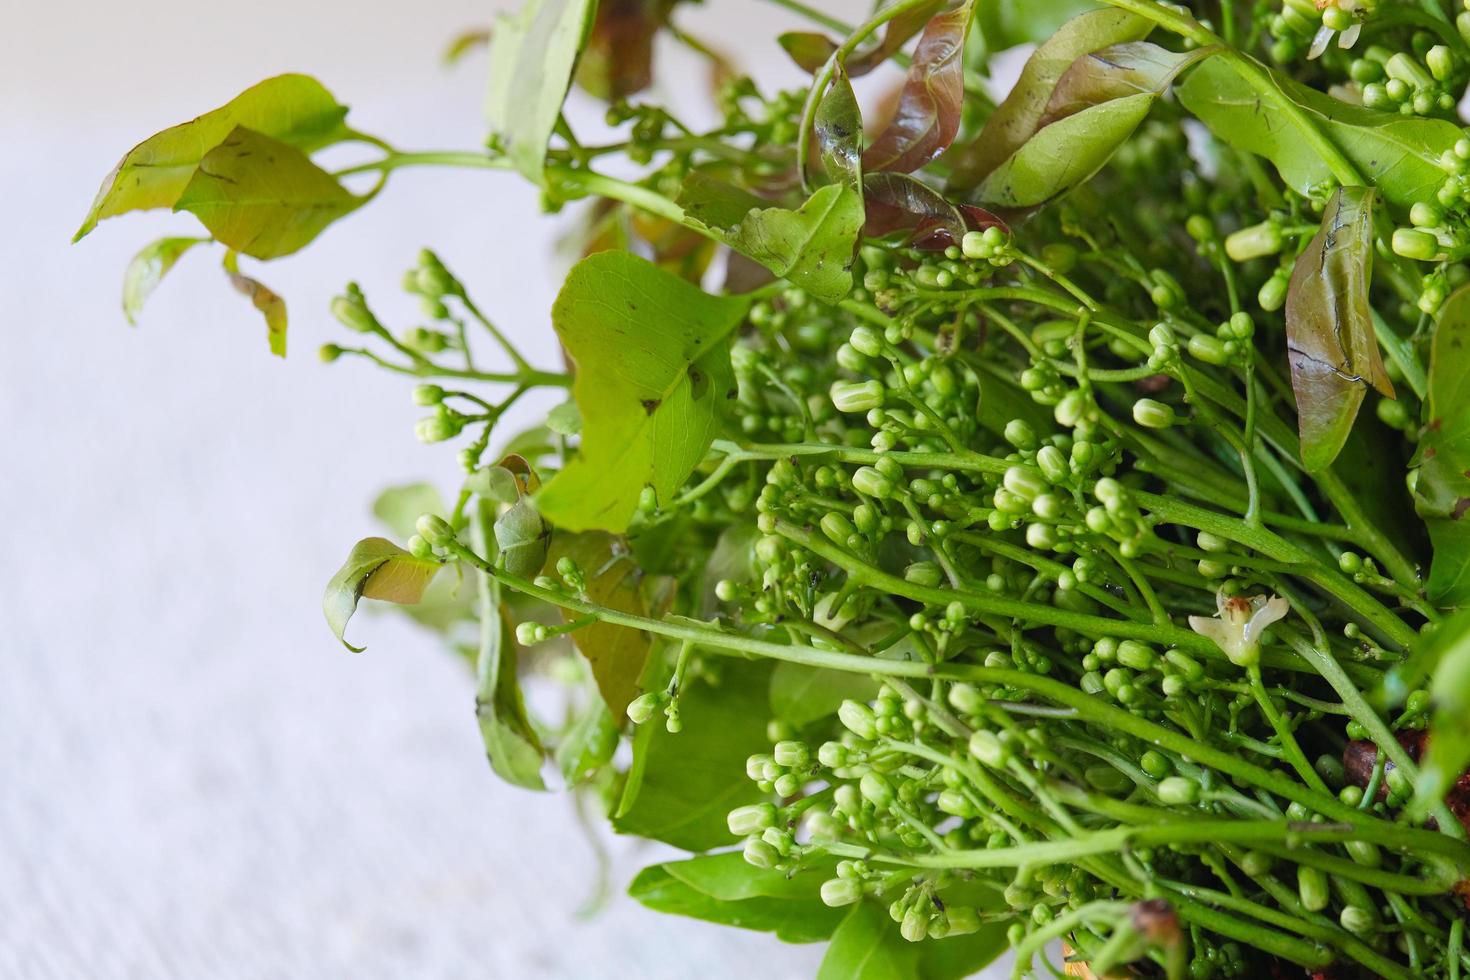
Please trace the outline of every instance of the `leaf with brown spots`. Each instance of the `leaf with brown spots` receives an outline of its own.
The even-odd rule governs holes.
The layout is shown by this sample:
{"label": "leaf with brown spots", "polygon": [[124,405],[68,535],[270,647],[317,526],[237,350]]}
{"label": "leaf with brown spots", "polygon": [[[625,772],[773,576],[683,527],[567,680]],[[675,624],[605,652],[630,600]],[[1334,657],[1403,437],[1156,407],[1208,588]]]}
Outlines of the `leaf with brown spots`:
{"label": "leaf with brown spots", "polygon": [[326,227],[363,204],[368,198],[355,196],[299,149],[252,130],[238,127],[203,157],[197,170],[174,204],[175,210],[192,212],[219,242],[242,253],[262,260],[291,254],[313,241]]}

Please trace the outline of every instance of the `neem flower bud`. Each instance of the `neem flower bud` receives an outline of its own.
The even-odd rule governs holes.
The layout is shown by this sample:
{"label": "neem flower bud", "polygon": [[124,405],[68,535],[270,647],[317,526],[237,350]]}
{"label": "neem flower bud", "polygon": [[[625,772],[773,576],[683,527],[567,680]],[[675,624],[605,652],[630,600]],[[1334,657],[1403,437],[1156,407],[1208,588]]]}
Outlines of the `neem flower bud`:
{"label": "neem flower bud", "polygon": [[875,379],[863,382],[835,382],[828,391],[833,404],[838,411],[850,414],[863,413],[882,406],[884,399],[884,386]]}

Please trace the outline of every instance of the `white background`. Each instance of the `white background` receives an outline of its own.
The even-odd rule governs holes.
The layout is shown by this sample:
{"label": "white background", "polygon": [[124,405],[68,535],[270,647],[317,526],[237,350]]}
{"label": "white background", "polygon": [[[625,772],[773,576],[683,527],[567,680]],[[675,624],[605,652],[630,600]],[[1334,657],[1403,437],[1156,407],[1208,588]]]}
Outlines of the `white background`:
{"label": "white background", "polygon": [[[67,244],[105,172],[139,138],[219,104],[258,79],[287,69],[313,73],[353,108],[352,123],[407,148],[473,148],[480,140],[481,55],[448,72],[437,63],[443,41],[505,4],[161,1],[11,4],[0,32],[0,308],[0,505],[6,545],[0,558],[0,978],[78,978],[800,977],[812,975],[821,950],[647,912],[620,894],[635,869],[664,852],[616,839],[615,900],[591,922],[574,914],[594,885],[593,854],[565,796],[518,792],[491,778],[473,719],[469,677],[427,636],[391,617],[360,616],[353,629],[366,654],[343,652],[321,621],[320,589],[355,539],[376,531],[367,507],[377,487],[427,477],[454,480],[453,450],[415,443],[408,383],[358,363],[318,364],[315,347],[343,335],[324,313],[329,298],[353,277],[403,326],[414,313],[396,286],[420,245],[432,244],[536,361],[556,364],[547,313],[562,268],[552,256],[557,221],[538,218],[535,195],[506,174],[401,171],[375,203],[332,229],[303,253],[260,272],[291,304],[290,358],[268,357],[261,322],[204,251],[185,257],[131,330],[117,304],[121,272],[130,254],[159,233],[194,233],[187,217],[156,213],[106,221],[80,245]],[[799,81],[770,38],[795,22],[754,0],[714,0],[679,20],[785,85]],[[665,65],[700,78],[689,55],[664,48]]]}

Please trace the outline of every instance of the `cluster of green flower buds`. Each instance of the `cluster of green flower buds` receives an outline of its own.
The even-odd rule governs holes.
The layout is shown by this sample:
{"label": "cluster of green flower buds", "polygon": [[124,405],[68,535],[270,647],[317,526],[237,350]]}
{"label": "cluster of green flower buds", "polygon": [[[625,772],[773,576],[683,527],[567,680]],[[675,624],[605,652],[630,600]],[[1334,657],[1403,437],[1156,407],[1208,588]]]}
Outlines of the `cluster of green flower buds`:
{"label": "cluster of green flower buds", "polygon": [[1463,82],[1463,65],[1460,58],[1442,43],[1425,46],[1429,36],[1420,34],[1416,43],[1416,54],[1402,51],[1392,52],[1376,44],[1367,48],[1361,58],[1354,60],[1349,69],[1351,77],[1362,86],[1363,104],[1371,108],[1424,116],[1449,114],[1454,110],[1458,95],[1453,88],[1456,82]]}

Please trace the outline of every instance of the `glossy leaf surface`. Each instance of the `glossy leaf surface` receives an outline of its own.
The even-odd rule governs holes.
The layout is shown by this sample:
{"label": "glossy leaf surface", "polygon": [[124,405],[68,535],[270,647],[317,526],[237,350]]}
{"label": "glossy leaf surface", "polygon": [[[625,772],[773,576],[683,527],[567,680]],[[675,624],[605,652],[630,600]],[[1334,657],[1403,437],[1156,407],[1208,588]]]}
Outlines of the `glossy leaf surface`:
{"label": "glossy leaf surface", "polygon": [[814,122],[814,132],[818,145],[823,166],[829,181],[859,189],[862,180],[863,126],[861,112],[846,73],[839,67],[817,107]]}
{"label": "glossy leaf surface", "polygon": [[972,0],[968,0],[953,9],[936,15],[927,24],[919,41],[893,117],[868,147],[863,156],[863,168],[872,171],[882,170],[909,173],[927,164],[949,147],[958,131],[964,94],[963,53],[972,10]]}
{"label": "glossy leaf surface", "polygon": [[1309,471],[1319,471],[1332,463],[1345,443],[1368,386],[1391,398],[1394,389],[1383,367],[1373,329],[1368,293],[1372,265],[1374,189],[1368,188],[1339,188],[1327,205],[1321,228],[1295,263],[1286,302],[1287,343],[1293,390],[1296,398],[1302,462]]}

